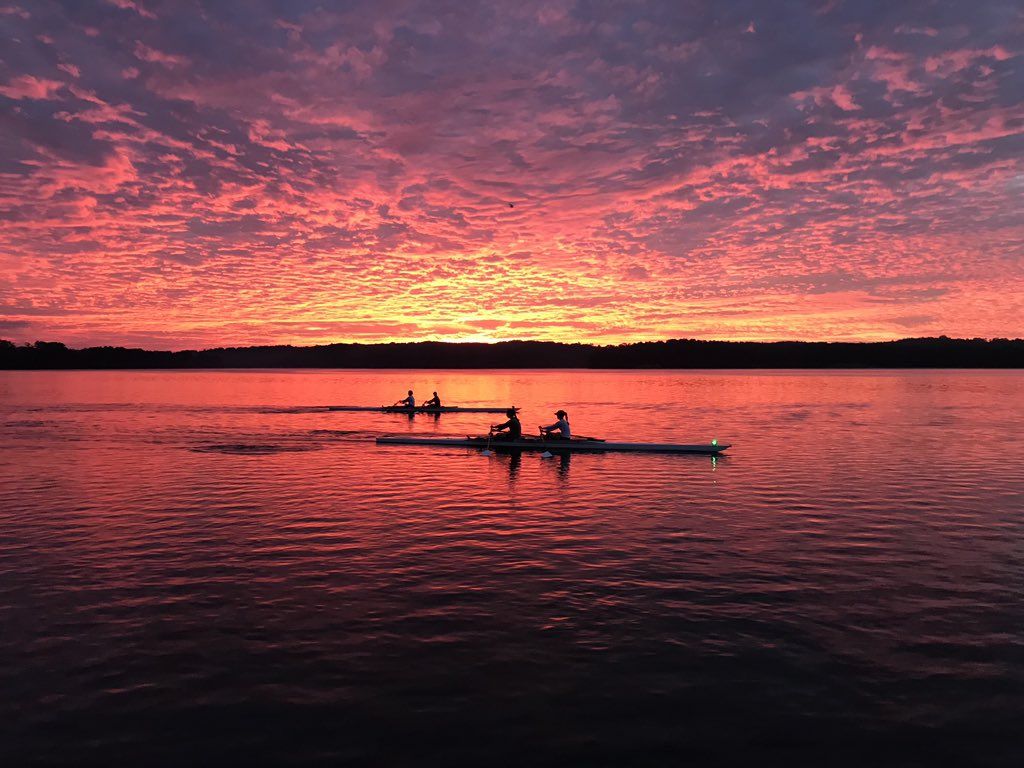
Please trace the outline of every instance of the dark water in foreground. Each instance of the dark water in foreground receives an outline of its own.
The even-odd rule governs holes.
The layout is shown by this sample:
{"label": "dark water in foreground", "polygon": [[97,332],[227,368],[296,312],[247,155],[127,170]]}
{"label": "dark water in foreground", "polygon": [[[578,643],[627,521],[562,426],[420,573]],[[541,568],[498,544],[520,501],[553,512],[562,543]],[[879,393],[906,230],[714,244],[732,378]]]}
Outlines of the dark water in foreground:
{"label": "dark water in foreground", "polygon": [[[738,761],[822,765],[1020,765],[1024,754],[1024,375],[1018,372],[274,372],[0,372],[0,726],[5,764],[56,762],[125,764],[304,763],[387,765],[703,765]],[[579,433],[635,440],[732,441],[728,457],[577,455],[565,460],[374,445],[372,437],[390,433],[465,435],[499,418],[486,415],[404,416],[322,411],[326,404],[371,404],[398,398],[409,385],[422,397],[436,387],[454,404],[520,404],[528,431],[563,404]]]}

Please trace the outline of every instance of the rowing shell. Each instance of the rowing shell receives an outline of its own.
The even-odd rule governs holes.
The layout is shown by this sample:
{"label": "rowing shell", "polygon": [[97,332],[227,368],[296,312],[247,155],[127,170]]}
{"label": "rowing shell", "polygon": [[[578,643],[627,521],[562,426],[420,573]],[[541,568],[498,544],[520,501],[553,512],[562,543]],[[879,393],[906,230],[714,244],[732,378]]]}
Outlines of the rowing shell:
{"label": "rowing shell", "polygon": [[411,414],[419,413],[430,414],[453,413],[504,413],[510,408],[486,407],[472,407],[444,406],[440,408],[412,408],[396,406],[327,406],[328,411],[354,411]]}
{"label": "rowing shell", "polygon": [[677,453],[715,455],[729,448],[730,444],[721,443],[687,444],[613,442],[590,439],[582,440],[538,440],[526,439],[514,441],[489,440],[483,437],[473,438],[425,438],[396,436],[398,437],[378,437],[375,442],[380,445],[414,445],[550,451],[609,452]]}

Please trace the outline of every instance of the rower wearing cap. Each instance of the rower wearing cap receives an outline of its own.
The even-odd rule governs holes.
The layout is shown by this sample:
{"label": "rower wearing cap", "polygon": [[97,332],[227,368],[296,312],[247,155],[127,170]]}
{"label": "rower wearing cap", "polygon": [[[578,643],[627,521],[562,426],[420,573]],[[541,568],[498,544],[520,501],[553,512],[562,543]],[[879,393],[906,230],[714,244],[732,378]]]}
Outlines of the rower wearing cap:
{"label": "rower wearing cap", "polygon": [[425,409],[442,409],[442,404],[439,397],[437,392],[434,390],[432,398],[424,402],[421,407]]}
{"label": "rower wearing cap", "polygon": [[[541,432],[547,439],[556,439],[567,440],[571,439],[571,431],[566,411],[562,410],[558,410],[555,414],[558,420],[552,425],[539,427]],[[555,432],[559,433],[556,436],[551,434]]]}
{"label": "rower wearing cap", "polygon": [[491,431],[500,434],[501,439],[507,439],[511,441],[516,441],[521,438],[522,428],[515,409],[509,409],[505,412],[508,419],[505,423],[491,426]]}

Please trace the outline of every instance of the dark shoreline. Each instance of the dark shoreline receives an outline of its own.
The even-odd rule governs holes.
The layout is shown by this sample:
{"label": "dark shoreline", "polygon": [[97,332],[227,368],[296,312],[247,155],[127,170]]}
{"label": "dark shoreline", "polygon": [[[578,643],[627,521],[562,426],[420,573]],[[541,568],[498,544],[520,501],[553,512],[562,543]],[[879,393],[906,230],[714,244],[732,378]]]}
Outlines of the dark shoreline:
{"label": "dark shoreline", "polygon": [[675,340],[606,346],[534,341],[515,341],[492,343],[415,342],[380,344],[334,344],[308,347],[282,346],[235,347],[171,352],[105,346],[74,349],[57,342],[42,342],[19,346],[0,340],[0,370],[276,368],[485,369],[559,368],[594,369],[744,369],[789,368],[839,369],[878,368],[1024,368],[1024,339],[955,339],[945,337],[911,338],[885,342],[746,342]]}

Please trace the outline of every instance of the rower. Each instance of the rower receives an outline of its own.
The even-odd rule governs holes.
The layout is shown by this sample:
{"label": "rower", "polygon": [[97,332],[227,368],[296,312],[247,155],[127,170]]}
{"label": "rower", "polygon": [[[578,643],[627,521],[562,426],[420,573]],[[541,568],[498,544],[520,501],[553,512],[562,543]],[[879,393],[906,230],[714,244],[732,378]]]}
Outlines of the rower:
{"label": "rower", "polygon": [[415,408],[415,398],[412,390],[410,389],[407,397],[396,402],[393,407],[398,406],[406,407],[411,408]]}
{"label": "rower", "polygon": [[500,433],[501,439],[507,439],[511,441],[516,441],[521,440],[522,428],[515,409],[509,409],[505,412],[508,419],[505,423],[498,425],[492,425],[490,429],[494,433]]}
{"label": "rower", "polygon": [[[566,411],[562,410],[558,410],[555,414],[558,420],[553,424],[545,427],[541,425],[540,430],[546,439],[554,439],[567,440],[571,439],[571,431]],[[557,435],[552,435],[553,432],[557,432]]]}
{"label": "rower", "polygon": [[437,392],[434,390],[432,398],[424,402],[421,407],[425,409],[434,409],[432,408],[440,409],[442,408],[442,404],[439,397]]}

